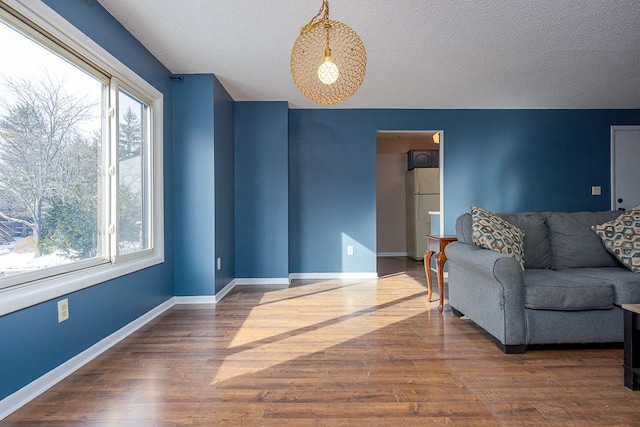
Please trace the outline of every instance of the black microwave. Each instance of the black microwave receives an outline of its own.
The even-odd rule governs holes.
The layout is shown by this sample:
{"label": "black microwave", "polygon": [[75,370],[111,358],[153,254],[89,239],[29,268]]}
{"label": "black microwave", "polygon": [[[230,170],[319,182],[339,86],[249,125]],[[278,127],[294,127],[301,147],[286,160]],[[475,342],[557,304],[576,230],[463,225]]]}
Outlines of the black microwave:
{"label": "black microwave", "polygon": [[412,150],[408,152],[408,169],[411,170],[415,168],[435,168],[439,167],[439,150]]}

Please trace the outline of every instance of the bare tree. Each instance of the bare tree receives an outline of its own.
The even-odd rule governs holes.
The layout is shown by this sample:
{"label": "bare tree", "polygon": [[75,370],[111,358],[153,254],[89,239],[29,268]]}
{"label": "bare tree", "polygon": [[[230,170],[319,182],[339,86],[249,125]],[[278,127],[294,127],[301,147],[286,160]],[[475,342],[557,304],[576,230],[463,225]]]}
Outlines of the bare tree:
{"label": "bare tree", "polygon": [[46,202],[60,192],[70,147],[73,142],[76,128],[79,123],[88,118],[92,105],[85,100],[67,94],[64,90],[64,83],[46,74],[41,80],[34,82],[21,78],[6,81],[4,84],[7,96],[0,100],[2,111],[0,118],[0,186],[29,213],[30,218],[11,217],[0,209],[0,218],[23,223],[32,229],[36,250],[36,256],[40,255],[39,241],[41,224]]}

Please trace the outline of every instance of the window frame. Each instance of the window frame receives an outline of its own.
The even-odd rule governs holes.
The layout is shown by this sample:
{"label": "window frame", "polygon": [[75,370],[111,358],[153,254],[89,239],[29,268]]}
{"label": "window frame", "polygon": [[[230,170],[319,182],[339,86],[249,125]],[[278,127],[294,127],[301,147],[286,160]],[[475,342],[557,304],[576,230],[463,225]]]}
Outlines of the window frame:
{"label": "window frame", "polygon": [[[65,49],[72,51],[82,59],[72,58],[72,62],[84,69],[90,64],[100,72],[107,70],[112,79],[119,85],[149,103],[151,110],[151,120],[148,164],[149,194],[150,249],[118,257],[112,259],[113,263],[105,263],[55,275],[0,290],[0,316],[4,315],[126,275],[164,262],[164,211],[163,168],[163,94],[111,54],[71,24],[42,2],[27,2],[19,0],[0,0],[6,5],[32,22],[40,29],[33,29],[31,34],[39,34],[41,28],[54,39]],[[109,159],[110,164],[116,164],[113,159]],[[71,54],[63,54],[68,60]]]}
{"label": "window frame", "polygon": [[[143,143],[148,139],[149,143],[144,145],[145,149],[150,154],[143,156],[144,166],[141,171],[143,176],[142,183],[143,194],[148,194],[148,199],[142,200],[153,208],[154,198],[153,191],[154,185],[153,180],[154,166],[152,161],[154,150],[154,134],[153,125],[155,121],[153,110],[153,102],[146,98],[145,94],[138,93],[127,85],[114,77],[110,86],[110,106],[114,111],[109,132],[112,141],[108,149],[109,162],[114,168],[114,174],[108,179],[110,203],[110,210],[109,217],[113,226],[117,229],[120,222],[119,212],[120,208],[119,190],[120,186],[119,159],[119,121],[115,119],[120,117],[120,93],[124,93],[151,108],[150,118],[140,117],[143,128]],[[124,260],[148,256],[153,250],[155,239],[153,231],[154,216],[152,212],[147,212],[148,220],[144,225],[146,229],[146,235],[149,241],[149,247],[134,252],[122,253],[119,247],[120,240],[112,235],[109,241],[111,262],[116,263]]]}

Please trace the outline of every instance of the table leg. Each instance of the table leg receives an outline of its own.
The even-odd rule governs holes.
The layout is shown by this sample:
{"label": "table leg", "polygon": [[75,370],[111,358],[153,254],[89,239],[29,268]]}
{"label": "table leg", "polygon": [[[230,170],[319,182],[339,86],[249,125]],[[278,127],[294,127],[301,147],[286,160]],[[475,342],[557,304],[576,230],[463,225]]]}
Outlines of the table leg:
{"label": "table leg", "polygon": [[446,259],[444,252],[439,252],[436,257],[437,265],[437,275],[439,295],[440,297],[438,310],[441,312],[443,311],[444,297],[444,276],[443,272],[444,266]]}
{"label": "table leg", "polygon": [[432,291],[432,279],[430,266],[431,264],[431,259],[435,252],[428,249],[424,256],[424,260],[423,260],[428,289],[427,299],[427,303],[431,303]]}
{"label": "table leg", "polygon": [[640,390],[640,314],[625,310],[624,317],[624,385],[634,391]]}

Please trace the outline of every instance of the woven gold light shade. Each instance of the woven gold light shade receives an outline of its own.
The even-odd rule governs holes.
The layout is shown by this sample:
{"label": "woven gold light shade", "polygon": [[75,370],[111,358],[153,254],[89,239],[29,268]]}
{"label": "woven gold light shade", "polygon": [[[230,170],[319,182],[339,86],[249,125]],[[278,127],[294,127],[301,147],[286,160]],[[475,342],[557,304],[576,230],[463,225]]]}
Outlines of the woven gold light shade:
{"label": "woven gold light shade", "polygon": [[[313,101],[320,104],[335,104],[343,101],[352,96],[359,88],[365,77],[367,57],[365,47],[360,38],[353,29],[343,23],[328,19],[328,2],[325,0],[319,14],[305,27],[301,31],[293,46],[291,54],[291,74],[296,85],[303,94]],[[327,59],[337,66],[337,74],[334,66],[326,68]],[[333,83],[323,83],[318,75],[320,66],[324,66],[320,73],[324,81]],[[317,18],[324,12],[322,20]]]}

